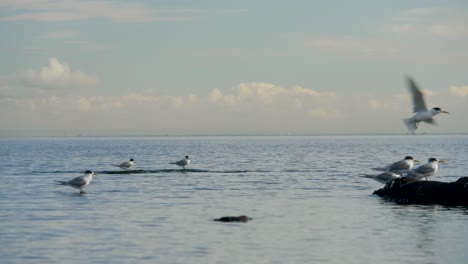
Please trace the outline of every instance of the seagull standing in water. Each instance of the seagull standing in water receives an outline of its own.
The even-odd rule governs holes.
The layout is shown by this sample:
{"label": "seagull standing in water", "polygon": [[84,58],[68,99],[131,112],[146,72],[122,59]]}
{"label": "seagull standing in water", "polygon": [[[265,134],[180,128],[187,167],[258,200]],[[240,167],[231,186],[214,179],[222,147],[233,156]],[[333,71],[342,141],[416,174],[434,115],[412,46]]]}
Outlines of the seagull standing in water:
{"label": "seagull standing in water", "polygon": [[185,169],[185,167],[191,163],[191,158],[187,155],[186,154],[185,159],[183,159],[174,163],[170,163],[173,164],[177,165],[184,168],[183,169]]}
{"label": "seagull standing in water", "polygon": [[401,160],[394,163],[388,165],[382,168],[372,168],[373,170],[390,172],[399,173],[402,171],[410,170],[413,166],[415,161],[416,162],[420,162],[417,160],[416,160],[411,156],[406,156],[405,158]]}
{"label": "seagull standing in water", "polygon": [[129,170],[136,162],[135,163],[134,159],[130,159],[129,161],[126,161],[120,164],[121,165],[113,164],[110,165],[118,167],[122,169]]}
{"label": "seagull standing in water", "polygon": [[56,184],[59,185],[69,186],[76,189],[80,189],[80,194],[86,193],[82,190],[84,188],[91,183],[92,180],[94,175],[98,175],[97,174],[90,170],[86,170],[84,174],[85,175],[80,176],[68,181],[55,181]]}
{"label": "seagull standing in water", "polygon": [[403,120],[405,124],[409,130],[411,134],[415,134],[416,130],[418,127],[420,122],[425,122],[433,125],[437,125],[436,121],[433,117],[440,113],[444,113],[448,114],[450,113],[438,107],[433,107],[432,109],[428,110],[426,106],[423,94],[417,86],[415,82],[411,78],[407,77],[408,86],[412,95],[413,103],[413,112],[415,113],[412,117]]}
{"label": "seagull standing in water", "polygon": [[426,178],[434,174],[438,171],[438,164],[441,163],[445,162],[444,160],[440,160],[436,158],[429,158],[427,164],[424,164],[420,166],[419,167],[408,171],[406,177],[413,178],[419,180],[423,179],[421,178]]}

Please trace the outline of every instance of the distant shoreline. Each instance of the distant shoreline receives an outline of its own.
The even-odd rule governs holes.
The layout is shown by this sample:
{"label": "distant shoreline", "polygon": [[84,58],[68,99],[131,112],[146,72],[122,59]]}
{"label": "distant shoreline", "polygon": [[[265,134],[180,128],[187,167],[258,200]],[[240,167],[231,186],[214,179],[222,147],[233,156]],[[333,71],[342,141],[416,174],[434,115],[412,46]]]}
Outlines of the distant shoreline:
{"label": "distant shoreline", "polygon": [[[408,133],[269,133],[271,134],[263,133],[190,133],[186,132],[160,133],[140,133],[136,132],[132,133],[127,132],[103,131],[76,132],[44,131],[12,131],[0,130],[0,138],[4,139],[11,138],[111,138],[120,137],[125,138],[140,137],[144,138],[155,137],[159,138],[182,137],[288,137],[339,136],[400,136],[411,135]],[[468,133],[421,133],[416,136],[463,136],[468,135]]]}

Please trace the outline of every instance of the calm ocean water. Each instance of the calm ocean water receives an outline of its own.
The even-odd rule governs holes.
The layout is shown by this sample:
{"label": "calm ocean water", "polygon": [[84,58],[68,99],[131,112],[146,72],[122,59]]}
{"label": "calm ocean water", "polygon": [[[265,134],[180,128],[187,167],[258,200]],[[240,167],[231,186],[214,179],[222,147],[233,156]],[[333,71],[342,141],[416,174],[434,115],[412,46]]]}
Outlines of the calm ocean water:
{"label": "calm ocean water", "polygon": [[[172,137],[0,139],[0,253],[1,263],[466,263],[468,259],[468,207],[418,206],[399,206],[371,194],[383,184],[359,177],[358,173],[371,173],[370,167],[384,165],[410,155],[425,162],[430,156],[446,160],[432,180],[453,181],[468,174],[468,136],[419,136],[322,136],[300,137]],[[99,173],[81,196],[76,189],[52,184],[54,180],[67,180],[80,175],[88,168]],[[241,214],[252,217],[253,221],[246,223],[215,223],[212,218]],[[134,173],[125,174],[109,164],[122,162],[133,157],[137,162]],[[186,154],[191,155],[193,162],[185,172],[168,163],[182,159]]]}

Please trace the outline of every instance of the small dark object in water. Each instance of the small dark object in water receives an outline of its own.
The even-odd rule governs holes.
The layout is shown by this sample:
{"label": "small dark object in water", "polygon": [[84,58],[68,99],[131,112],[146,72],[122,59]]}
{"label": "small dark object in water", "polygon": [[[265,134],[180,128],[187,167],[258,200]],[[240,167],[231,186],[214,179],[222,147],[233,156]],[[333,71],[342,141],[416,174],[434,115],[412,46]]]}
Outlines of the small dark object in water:
{"label": "small dark object in water", "polygon": [[242,216],[228,216],[222,217],[218,219],[214,219],[214,221],[229,222],[247,222],[253,219],[245,215],[240,215]]}
{"label": "small dark object in water", "polygon": [[387,183],[385,187],[374,192],[376,194],[391,201],[393,201],[399,204],[436,204],[452,206],[464,206],[468,205],[468,177],[463,177],[454,182],[424,181],[416,181],[413,179],[404,177],[393,180]]}

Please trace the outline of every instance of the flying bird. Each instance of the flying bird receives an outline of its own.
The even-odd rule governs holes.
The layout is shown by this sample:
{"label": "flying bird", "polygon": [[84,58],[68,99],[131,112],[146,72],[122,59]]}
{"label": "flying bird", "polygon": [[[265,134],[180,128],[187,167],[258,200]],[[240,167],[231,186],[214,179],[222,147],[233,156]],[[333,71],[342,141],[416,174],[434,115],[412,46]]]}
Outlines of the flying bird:
{"label": "flying bird", "polygon": [[413,112],[415,113],[412,117],[403,120],[411,134],[415,134],[416,130],[418,127],[420,122],[425,122],[433,125],[437,125],[436,121],[433,117],[440,113],[444,113],[449,114],[449,112],[443,110],[439,107],[433,107],[432,109],[428,110],[425,103],[424,96],[413,79],[407,77],[407,81],[409,89],[411,93],[413,101]]}
{"label": "flying bird", "polygon": [[430,176],[435,174],[438,170],[438,166],[440,162],[441,163],[445,162],[444,160],[440,160],[436,158],[429,158],[427,163],[420,166],[414,169],[408,171],[406,177],[415,178],[413,179],[421,180],[422,178],[426,178]]}
{"label": "flying bird", "polygon": [[130,161],[126,161],[124,162],[119,165],[115,164],[110,164],[113,166],[114,166],[118,167],[122,169],[128,170],[137,162],[133,159],[128,160]]}
{"label": "flying bird", "polygon": [[184,157],[186,158],[170,164],[174,164],[179,166],[184,168],[183,169],[185,169],[185,167],[191,163],[191,159],[188,155]]}
{"label": "flying bird", "polygon": [[393,163],[381,168],[372,168],[373,170],[390,172],[399,173],[402,171],[408,170],[412,168],[414,164],[414,162],[418,162],[420,161],[416,160],[411,156],[406,156],[405,158],[399,161]]}
{"label": "flying bird", "polygon": [[391,171],[387,171],[380,174],[375,175],[365,174],[360,175],[360,177],[368,178],[373,179],[381,183],[385,184],[390,181],[399,178],[401,178],[401,175],[398,174]]}
{"label": "flying bird", "polygon": [[80,194],[86,193],[82,190],[84,188],[91,183],[92,180],[94,175],[98,175],[97,174],[90,170],[86,170],[84,174],[85,175],[80,176],[68,181],[58,181],[54,180],[57,185],[62,185],[71,187],[80,190]]}

